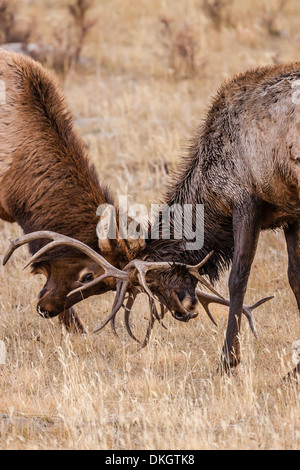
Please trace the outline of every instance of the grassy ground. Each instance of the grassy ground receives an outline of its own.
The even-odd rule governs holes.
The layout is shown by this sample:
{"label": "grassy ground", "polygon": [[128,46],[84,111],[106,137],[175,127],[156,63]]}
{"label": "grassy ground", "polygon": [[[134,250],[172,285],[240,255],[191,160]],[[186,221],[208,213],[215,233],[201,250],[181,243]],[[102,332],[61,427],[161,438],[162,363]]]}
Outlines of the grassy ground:
{"label": "grassy ground", "polygon": [[[21,270],[28,253],[25,248],[17,253],[7,267],[0,269],[0,339],[4,340],[7,348],[7,363],[0,366],[0,449],[37,449],[297,449],[300,445],[300,413],[299,388],[282,386],[281,378],[292,366],[292,343],[299,338],[299,324],[295,301],[287,283],[287,255],[281,232],[262,234],[247,293],[247,304],[267,295],[275,294],[275,299],[255,311],[260,341],[256,342],[244,320],[242,332],[242,363],[231,378],[214,376],[224,337],[228,310],[220,307],[213,308],[219,327],[214,327],[204,314],[187,324],[181,324],[170,317],[166,319],[167,331],[156,325],[150,345],[140,352],[126,334],[120,317],[118,329],[121,339],[117,340],[108,328],[97,336],[91,331],[109,311],[113,296],[109,294],[86,300],[76,308],[90,330],[85,338],[65,333],[56,320],[43,320],[35,313],[36,297],[44,280]],[[129,194],[138,202],[156,202],[167,175],[167,170],[173,168],[204,113],[210,97],[224,78],[253,66],[298,59],[300,4],[294,0],[285,3],[253,0],[227,2],[219,0],[219,10],[211,10],[199,0],[127,0],[98,0],[87,14],[98,22],[91,27],[82,47],[80,63],[57,72],[79,129],[101,178],[110,185],[115,194]],[[53,43],[53,28],[62,28],[69,16],[63,2],[19,2],[19,23],[33,16],[39,26],[32,33],[32,40]],[[16,225],[0,222],[0,254],[4,253],[10,240],[22,232]],[[134,329],[139,332],[145,330],[147,313],[145,298],[140,297],[134,311]],[[218,287],[227,296],[226,275]]]}

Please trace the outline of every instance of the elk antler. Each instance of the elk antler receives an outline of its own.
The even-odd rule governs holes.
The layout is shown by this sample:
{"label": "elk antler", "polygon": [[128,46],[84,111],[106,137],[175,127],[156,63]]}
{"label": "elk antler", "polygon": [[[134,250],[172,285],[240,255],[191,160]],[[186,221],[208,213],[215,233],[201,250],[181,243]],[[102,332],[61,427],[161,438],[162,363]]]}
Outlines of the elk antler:
{"label": "elk antler", "polygon": [[[156,319],[166,330],[166,328],[162,321],[165,313],[165,308],[161,303],[161,313],[159,316],[154,300],[148,296],[149,302],[150,312],[150,316],[146,334],[143,343],[133,334],[130,324],[129,320],[132,308],[137,296],[141,292],[137,289],[134,289],[129,295],[126,305],[122,304],[124,311],[124,316],[125,326],[128,333],[131,338],[140,344],[140,349],[144,348],[148,344],[153,327]],[[115,327],[115,323],[116,315],[118,311],[116,306],[117,298],[117,294],[114,301],[113,308],[111,313],[101,325],[94,330],[95,333],[99,331],[104,328],[109,321],[111,322],[112,329],[115,335],[118,337]],[[125,300],[124,299],[122,294],[120,292],[121,299]]]}
{"label": "elk antler", "polygon": [[210,290],[216,295],[222,299],[224,299],[224,297],[217,292],[199,273],[199,269],[205,264],[215,251],[211,251],[199,264],[195,265],[186,265],[186,268],[190,274],[191,274],[195,277],[206,287]]}
{"label": "elk antler", "polygon": [[79,241],[64,235],[55,232],[47,231],[38,231],[23,236],[12,241],[10,246],[3,259],[3,265],[6,264],[16,249],[23,245],[39,239],[49,239],[53,241],[43,247],[31,257],[24,267],[24,269],[37,260],[43,254],[53,248],[61,245],[68,246],[80,250],[100,265],[104,269],[105,273],[97,278],[97,283],[109,277],[113,277],[124,281],[128,278],[127,274],[112,265],[104,258],[87,245]]}
{"label": "elk antler", "polygon": [[[217,326],[217,324],[214,319],[208,307],[210,303],[215,303],[223,305],[230,306],[230,301],[225,299],[221,299],[210,294],[202,291],[200,289],[196,289],[196,294],[199,301],[203,307],[209,317],[213,323]],[[256,308],[271,299],[275,296],[271,296],[262,299],[251,306],[247,306],[243,305],[242,312],[246,317],[248,319],[251,330],[258,341],[258,335],[252,313],[252,311]]]}
{"label": "elk antler", "polygon": [[[11,244],[3,259],[4,266],[18,247],[39,239],[49,239],[53,241],[43,247],[29,259],[24,268],[36,261],[42,254],[55,247],[62,245],[70,246],[84,253],[101,266],[104,270],[104,274],[90,282],[74,290],[67,295],[70,296],[79,291],[83,291],[109,277],[117,278],[117,290],[111,313],[109,315],[99,327],[94,330],[96,333],[102,329],[110,322],[114,333],[116,334],[115,323],[116,316],[121,307],[123,306],[126,294],[129,290],[129,297],[126,303],[124,317],[126,329],[130,336],[144,348],[148,343],[155,320],[157,320],[164,326],[162,322],[165,312],[165,300],[158,295],[158,299],[161,305],[161,315],[159,315],[156,308],[154,295],[149,288],[146,281],[146,275],[149,270],[154,269],[163,269],[178,266],[183,266],[202,283],[216,295],[209,294],[196,288],[196,294],[205,311],[213,323],[217,325],[208,307],[209,303],[216,303],[228,306],[231,303],[220,294],[200,275],[198,271],[210,257],[213,252],[209,253],[198,265],[194,266],[182,263],[162,262],[150,262],[139,260],[133,260],[127,264],[122,271],[112,265],[104,258],[90,247],[79,241],[61,234],[49,231],[38,231],[23,236],[11,242]],[[146,335],[143,343],[140,342],[132,332],[129,322],[129,319],[133,305],[141,287],[148,294],[150,309],[150,317]],[[273,297],[269,297],[261,300],[250,307],[244,306],[242,311],[249,321],[250,327],[255,337],[257,338],[257,333],[252,314],[252,310]],[[133,287],[131,283],[136,280],[136,274],[139,282],[139,288]]]}
{"label": "elk antler", "polygon": [[[214,252],[212,250],[197,266],[187,265],[183,263],[175,262],[150,262],[136,259],[129,262],[123,269],[124,272],[128,272],[128,279],[133,273],[134,277],[137,274],[140,286],[143,287],[144,291],[155,301],[153,294],[149,288],[146,281],[146,275],[148,271],[156,269],[166,269],[172,267],[177,267],[179,266],[184,267],[202,283],[216,295],[223,300],[225,298],[213,288],[197,271],[211,256]],[[83,291],[96,284],[102,281],[102,275],[92,281],[70,292],[68,295],[69,296],[79,291]]]}

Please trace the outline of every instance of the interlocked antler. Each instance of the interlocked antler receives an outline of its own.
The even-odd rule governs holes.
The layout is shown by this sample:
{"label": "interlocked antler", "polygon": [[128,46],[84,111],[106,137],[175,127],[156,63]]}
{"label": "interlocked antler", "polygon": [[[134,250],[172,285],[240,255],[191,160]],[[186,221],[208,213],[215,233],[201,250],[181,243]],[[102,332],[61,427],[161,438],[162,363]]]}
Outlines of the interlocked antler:
{"label": "interlocked antler", "polygon": [[[166,269],[172,267],[179,266],[184,267],[209,289],[220,298],[224,297],[216,291],[197,271],[211,256],[214,252],[210,252],[199,264],[195,266],[187,265],[183,263],[173,262],[150,262],[136,259],[131,261],[123,268],[123,272],[128,273],[128,280],[132,275],[137,277],[140,285],[148,295],[151,299],[155,300],[153,294],[149,288],[146,281],[146,276],[147,272],[151,270],[162,269]],[[98,283],[102,281],[102,275],[92,281],[83,285],[72,291],[67,295],[70,296],[80,291],[81,292]],[[32,261],[30,259],[28,263],[29,265]],[[77,249],[80,249],[79,245]]]}
{"label": "interlocked antler", "polygon": [[[125,311],[124,316],[126,329],[131,338],[140,344],[140,350],[148,344],[154,324],[156,320],[166,329],[162,321],[167,310],[164,306],[160,298],[161,314],[159,315],[157,311],[156,305],[153,299],[149,297],[150,315],[147,331],[143,343],[134,335],[130,327],[129,318],[136,298],[140,291],[136,290],[135,293],[130,295],[125,306],[122,304]],[[196,289],[196,294],[199,301],[212,322],[217,326],[217,324],[212,315],[208,307],[210,303],[214,303],[222,305],[229,306],[231,301],[221,298],[200,290],[201,289]],[[269,300],[273,298],[273,296],[262,299],[250,307],[244,305],[242,311],[248,320],[251,330],[257,340],[258,336],[252,313],[253,310]],[[105,327],[109,320],[112,323],[114,332],[116,334],[114,325],[116,316],[118,310],[114,307],[112,312],[102,324],[101,326],[94,330],[94,332],[98,332]],[[118,305],[121,305],[120,301]]]}
{"label": "interlocked antler", "polygon": [[[162,322],[165,312],[165,303],[163,298],[159,297],[158,299],[161,305],[161,313],[159,316],[155,303],[155,298],[148,286],[146,280],[146,275],[149,270],[169,268],[175,266],[184,266],[189,273],[193,275],[216,295],[209,294],[196,288],[196,294],[205,311],[212,322],[217,325],[208,307],[209,303],[216,303],[228,306],[231,303],[220,294],[199,274],[199,270],[211,256],[213,252],[209,253],[199,264],[195,266],[187,265],[182,263],[162,262],[150,262],[139,260],[134,260],[128,263],[122,271],[112,265],[104,258],[90,247],[79,241],[55,232],[47,231],[38,231],[26,235],[11,242],[11,245],[3,259],[4,266],[18,247],[39,239],[49,239],[53,241],[43,247],[36,253],[32,256],[24,268],[36,261],[42,255],[51,249],[60,245],[69,246],[82,252],[88,256],[101,266],[105,273],[92,281],[81,286],[69,293],[68,296],[80,291],[81,292],[99,283],[105,279],[111,277],[117,279],[117,289],[115,298],[111,312],[101,325],[94,331],[97,332],[104,328],[111,321],[112,329],[116,335],[115,322],[116,316],[121,307],[124,307],[124,316],[125,324],[128,334],[144,348],[148,343],[155,320],[157,320],[164,326]],[[132,332],[129,321],[132,308],[138,294],[141,288],[149,295],[150,317],[146,335],[143,343],[140,342]],[[261,300],[251,307],[243,306],[243,311],[249,322],[250,328],[257,339],[257,333],[252,314],[252,310],[273,297],[269,297]],[[126,292],[130,292],[125,308],[124,303]],[[139,288],[133,286],[138,279]]]}

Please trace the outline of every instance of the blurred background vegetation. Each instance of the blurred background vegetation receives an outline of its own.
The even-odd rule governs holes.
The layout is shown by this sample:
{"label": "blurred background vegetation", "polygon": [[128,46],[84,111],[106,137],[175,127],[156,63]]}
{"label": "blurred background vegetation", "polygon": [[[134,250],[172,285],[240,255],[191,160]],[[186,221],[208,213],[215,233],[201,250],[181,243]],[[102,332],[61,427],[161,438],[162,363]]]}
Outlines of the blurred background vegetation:
{"label": "blurred background vegetation", "polygon": [[163,0],[68,0],[64,1],[12,0],[0,0],[0,43],[2,47],[31,55],[58,75],[75,117],[76,122],[101,175],[116,188],[127,189],[135,198],[140,190],[145,190],[144,198],[152,199],[160,188],[169,169],[175,167],[179,155],[194,132],[208,104],[210,96],[225,78],[249,68],[267,64],[297,60],[300,40],[300,3],[296,0]]}

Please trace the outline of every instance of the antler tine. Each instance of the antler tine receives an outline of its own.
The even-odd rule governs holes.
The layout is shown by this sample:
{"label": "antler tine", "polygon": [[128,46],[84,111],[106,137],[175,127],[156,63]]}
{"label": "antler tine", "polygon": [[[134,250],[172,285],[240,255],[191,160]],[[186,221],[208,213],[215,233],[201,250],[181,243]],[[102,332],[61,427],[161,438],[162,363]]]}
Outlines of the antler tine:
{"label": "antler tine", "polygon": [[67,294],[67,298],[78,292],[81,292],[97,284],[103,280],[109,277],[113,277],[120,280],[125,281],[128,279],[128,274],[125,272],[118,269],[111,265],[109,268],[105,269],[105,273],[92,281],[81,286],[73,290]]}
{"label": "antler tine", "polygon": [[39,239],[49,239],[54,240],[57,235],[59,235],[54,232],[48,231],[39,231],[31,233],[30,233],[11,241],[10,247],[9,247],[4,256],[2,262],[3,266],[6,264],[16,249],[22,246],[23,245]]}
{"label": "antler tine", "polygon": [[197,265],[193,266],[188,264],[187,268],[190,274],[191,274],[195,277],[206,287],[221,299],[225,298],[216,290],[205,280],[203,276],[200,275],[198,270],[203,266],[212,255],[214,251],[212,251]]}
{"label": "antler tine", "polygon": [[151,298],[149,298],[150,312],[150,318],[146,335],[144,342],[142,344],[140,341],[133,333],[130,326],[129,319],[131,312],[133,304],[139,292],[137,291],[132,294],[129,298],[125,307],[125,311],[124,316],[126,329],[131,338],[133,339],[141,345],[141,349],[145,347],[148,343],[150,338],[150,334],[154,324],[155,319],[166,329],[167,329],[162,320],[163,320],[165,313],[165,309],[164,305],[160,302],[161,310],[161,315],[158,314],[154,300]]}
{"label": "antler tine", "polygon": [[197,297],[204,309],[211,321],[217,326],[218,326],[215,320],[208,307],[209,303],[214,302],[214,296],[211,296],[211,295],[199,290],[200,289],[196,289],[196,293]]}
{"label": "antler tine", "polygon": [[133,305],[138,294],[138,292],[135,292],[129,296],[128,300],[124,309],[124,318],[126,329],[130,337],[134,340],[141,345],[142,344],[138,338],[132,332],[130,324],[129,319]]}
{"label": "antler tine", "polygon": [[158,312],[154,301],[151,298],[152,304],[153,313],[154,315],[156,320],[160,323],[162,319]]}
{"label": "antler tine", "polygon": [[131,270],[136,269],[140,283],[140,284],[151,299],[155,300],[153,294],[147,285],[146,279],[145,277],[148,271],[152,269],[163,269],[178,265],[182,266],[182,263],[160,262],[149,262],[141,260],[135,260],[137,259],[131,261],[125,266],[124,271],[128,272]]}
{"label": "antler tine", "polygon": [[148,295],[150,298],[154,300],[154,298],[153,294],[149,288],[148,288],[145,277],[147,272],[150,268],[144,264],[142,264],[139,262],[134,262],[136,270],[137,268],[138,273],[138,277],[141,284],[145,291]]}
{"label": "antler tine", "polygon": [[[103,257],[87,245],[75,239],[55,232],[47,231],[38,231],[23,236],[11,242],[11,246],[6,253],[3,259],[3,265],[5,265],[15,250],[23,245],[39,239],[49,239],[53,241],[43,247],[31,257],[24,267],[24,269],[38,259],[42,255],[51,249],[55,247],[63,245],[66,246],[70,246],[82,252],[92,259],[97,263],[105,270],[105,274],[97,278],[97,282],[108,277],[113,277],[125,281],[129,278],[127,273],[116,268],[112,265]],[[81,290],[80,288],[75,291]]]}
{"label": "antler tine", "polygon": [[162,326],[166,329],[168,328],[164,325],[163,321],[165,314],[168,310],[168,308],[165,302],[165,301],[162,296],[158,294],[158,300],[160,304],[160,312],[161,310],[159,317],[160,315],[160,322]]}
{"label": "antler tine", "polygon": [[[213,318],[208,306],[211,303],[215,303],[223,305],[230,306],[230,301],[223,298],[223,299],[214,296],[208,293],[204,292],[199,289],[196,289],[196,294],[201,304],[204,308],[209,317],[213,323],[217,326],[217,324]],[[264,303],[273,298],[273,296],[264,298],[257,302],[253,305],[249,307],[243,305],[242,312],[246,317],[249,323],[250,328],[256,339],[258,339],[258,335],[254,320],[252,313],[253,310]]]}
{"label": "antler tine", "polygon": [[220,299],[223,299],[223,296],[210,285],[199,273],[196,274],[191,272],[200,282],[212,292],[217,295]]}
{"label": "antler tine", "polygon": [[122,306],[124,301],[124,300],[129,284],[128,280],[127,282],[119,281],[118,285],[115,299],[111,313],[109,315],[104,321],[101,325],[94,330],[94,333],[96,333],[103,329],[107,324],[117,313]]}
{"label": "antler tine", "polygon": [[161,312],[160,314],[158,313],[156,305],[154,301],[152,301],[153,303],[153,312],[160,325],[165,329],[167,330],[167,327],[164,325],[163,320],[165,313],[165,307],[160,301],[160,306]]}
{"label": "antler tine", "polygon": [[[118,338],[120,338],[119,337],[116,330],[115,325],[116,314],[114,315],[113,315],[110,321],[112,330],[114,335]],[[118,284],[117,288],[117,291],[115,296],[112,308],[112,312],[115,308],[118,300],[118,296],[120,292],[118,289],[120,287]]]}
{"label": "antler tine", "polygon": [[208,260],[213,255],[214,251],[213,249],[201,262],[196,265],[187,265],[188,270],[190,268],[197,270],[199,270]]}
{"label": "antler tine", "polygon": [[163,304],[161,302],[160,305],[161,312],[159,317],[160,317],[159,323],[161,324],[163,328],[167,330],[167,327],[164,325],[163,320],[164,317],[167,310]]}
{"label": "antler tine", "polygon": [[243,306],[243,312],[246,317],[247,318],[251,329],[256,339],[258,340],[258,335],[254,321],[254,319],[252,313],[253,310],[261,305],[275,297],[273,296],[269,296],[271,297],[267,297],[260,300],[253,305],[249,307],[247,306]]}

